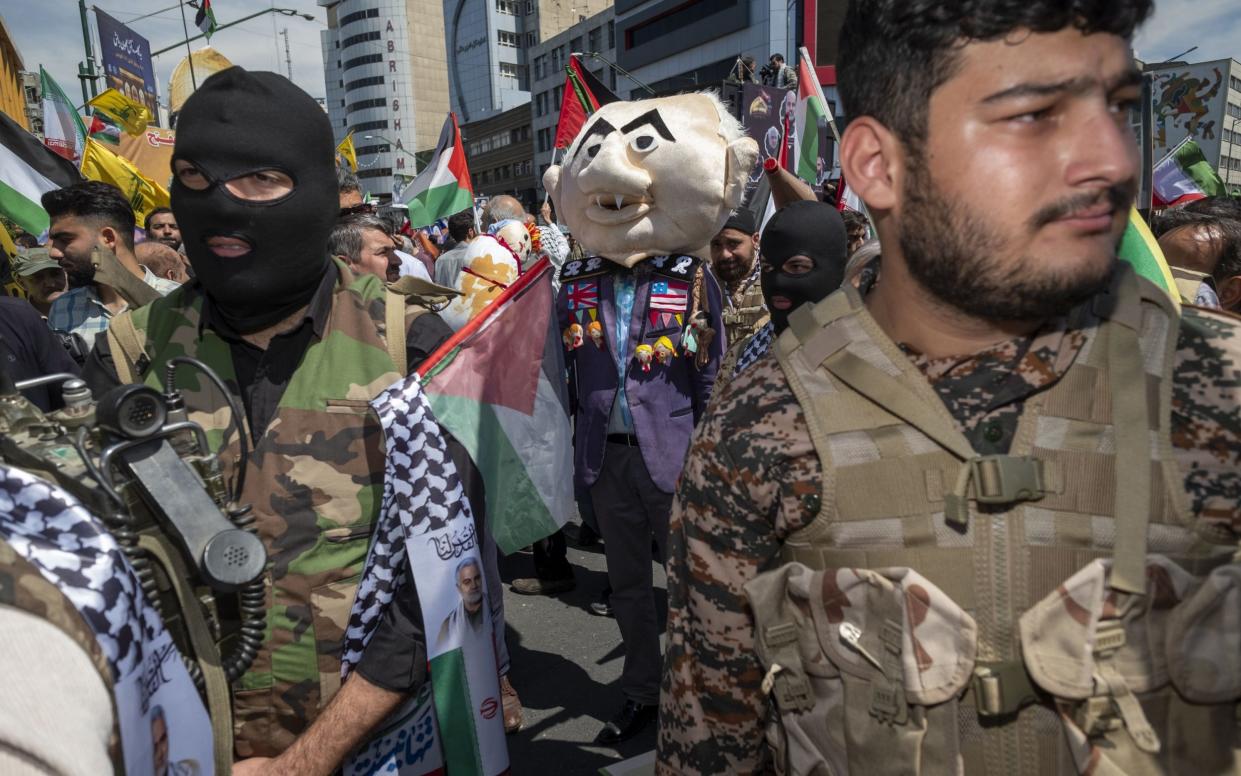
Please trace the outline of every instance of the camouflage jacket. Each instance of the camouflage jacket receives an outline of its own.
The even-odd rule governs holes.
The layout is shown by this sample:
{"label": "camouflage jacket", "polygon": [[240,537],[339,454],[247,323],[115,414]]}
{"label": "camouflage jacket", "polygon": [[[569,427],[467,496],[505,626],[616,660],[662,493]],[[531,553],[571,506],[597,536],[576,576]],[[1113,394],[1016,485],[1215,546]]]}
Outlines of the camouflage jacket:
{"label": "camouflage jacket", "polygon": [[744,340],[765,324],[769,317],[759,282],[759,263],[756,258],[753,272],[739,283],[734,291],[725,286],[727,300],[722,316],[729,348]]}
{"label": "camouflage jacket", "polygon": [[[669,611],[667,652],[661,699],[658,757],[660,773],[749,773],[767,770],[763,740],[766,699],[760,687],[764,675],[755,653],[753,621],[742,586],[777,563],[783,541],[817,516],[822,472],[801,410],[774,355],[768,354],[729,384],[698,431],[678,489],[671,522],[668,568]],[[1175,457],[1193,513],[1203,530],[1228,531],[1241,539],[1241,372],[1241,324],[1222,316],[1187,308],[1183,315],[1175,357],[1171,435]],[[963,358],[931,359],[907,351],[952,413],[958,427],[979,453],[1003,453],[1009,449],[1024,402],[1061,379],[1087,338],[1061,320],[1052,321],[1033,336],[1009,341]]]}
{"label": "camouflage jacket", "polygon": [[[382,495],[384,456],[382,431],[368,401],[401,377],[385,346],[385,288],[374,276],[355,277],[342,263],[335,264],[340,276],[333,290],[331,312],[321,335],[312,341],[282,395],[273,418],[249,454],[242,502],[252,504],[258,532],[269,554],[266,640],[250,670],[234,685],[234,722],[238,757],[278,755],[310,724],[340,686],[340,653],[344,630]],[[201,322],[203,298],[193,287],[186,287],[132,313],[151,362],[144,379],[158,387],[169,359],[187,354],[205,362],[224,380],[239,407],[241,403],[228,343]],[[205,426],[210,443],[220,450],[229,482],[235,477],[240,453],[238,432],[252,439],[246,417],[233,424],[225,399],[205,378],[187,366],[179,367],[176,380],[193,420]]]}

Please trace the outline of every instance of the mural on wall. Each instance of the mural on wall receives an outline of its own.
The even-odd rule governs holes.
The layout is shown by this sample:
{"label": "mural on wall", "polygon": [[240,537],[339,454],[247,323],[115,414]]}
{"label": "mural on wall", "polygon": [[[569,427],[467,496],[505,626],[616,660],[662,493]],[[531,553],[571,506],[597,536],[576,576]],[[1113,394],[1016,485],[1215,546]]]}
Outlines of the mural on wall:
{"label": "mural on wall", "polygon": [[1154,155],[1157,160],[1187,136],[1193,136],[1209,160],[1217,160],[1219,155],[1219,124],[1226,95],[1224,71],[1216,64],[1208,63],[1155,73],[1152,93],[1154,122]]}

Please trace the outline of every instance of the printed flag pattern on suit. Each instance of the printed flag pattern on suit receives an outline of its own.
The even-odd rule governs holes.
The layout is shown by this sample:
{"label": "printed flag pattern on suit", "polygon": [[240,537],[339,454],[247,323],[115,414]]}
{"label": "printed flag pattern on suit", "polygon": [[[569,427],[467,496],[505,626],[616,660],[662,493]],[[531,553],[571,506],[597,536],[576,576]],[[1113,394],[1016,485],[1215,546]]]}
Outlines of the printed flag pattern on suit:
{"label": "printed flag pattern on suit", "polygon": [[684,314],[688,308],[689,300],[689,284],[683,281],[669,280],[652,281],[648,312],[652,325],[666,324],[674,318],[679,325],[683,325]]}

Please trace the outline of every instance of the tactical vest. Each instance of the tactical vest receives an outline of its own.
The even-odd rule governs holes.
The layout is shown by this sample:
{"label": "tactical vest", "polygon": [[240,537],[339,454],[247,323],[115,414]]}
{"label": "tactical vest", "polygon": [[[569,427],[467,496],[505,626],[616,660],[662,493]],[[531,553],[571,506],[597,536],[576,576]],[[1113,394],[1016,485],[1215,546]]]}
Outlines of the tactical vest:
{"label": "tactical vest", "polygon": [[729,347],[746,339],[765,324],[769,317],[758,281],[756,279],[735,297],[729,295],[732,304],[726,303],[722,313],[722,317]]}
{"label": "tactical vest", "polygon": [[1077,311],[1072,325],[1089,335],[1073,366],[1054,386],[1026,400],[1009,455],[977,456],[926,379],[871,318],[855,289],[847,286],[816,306],[797,309],[776,345],[777,357],[805,416],[823,470],[820,510],[812,522],[786,539],[780,566],[745,586],[756,618],[756,646],[775,705],[767,736],[779,772],[847,773],[1096,774],[1235,773],[1241,748],[1236,712],[1241,693],[1241,559],[1235,538],[1209,535],[1194,524],[1170,441],[1171,383],[1179,320],[1166,297],[1153,286],[1123,270],[1110,290]]}
{"label": "tactical vest", "polygon": [[[342,640],[382,495],[384,456],[382,430],[369,401],[404,375],[404,327],[397,337],[386,338],[387,327],[407,325],[407,314],[375,276],[355,277],[343,263],[335,262],[340,275],[322,338],[312,342],[292,377],[266,430],[249,452],[242,503],[252,505],[258,533],[267,548],[267,635],[253,666],[233,686],[237,756],[276,756],[307,728],[339,688]],[[148,385],[161,386],[168,360],[188,354],[203,361],[223,379],[241,407],[229,344],[207,327],[200,328],[202,296],[184,288],[132,313],[132,322],[144,342],[143,350],[151,363],[143,376]],[[192,420],[204,426],[211,444],[220,450],[228,482],[235,476],[240,453],[239,432],[252,439],[246,417],[240,418],[241,429],[232,423],[226,397],[191,368],[181,367],[175,376]],[[119,343],[110,337],[115,356]]]}
{"label": "tactical vest", "polygon": [[112,702],[113,714],[112,731],[109,742],[109,754],[115,774],[123,774],[125,770],[114,694],[112,671],[93,631],[69,599],[6,541],[0,540],[0,605],[13,607],[27,612],[55,626],[81,648],[97,671]]}
{"label": "tactical vest", "polygon": [[1176,289],[1183,303],[1196,304],[1202,286],[1207,285],[1212,292],[1216,291],[1213,279],[1209,274],[1170,265],[1169,269]]}

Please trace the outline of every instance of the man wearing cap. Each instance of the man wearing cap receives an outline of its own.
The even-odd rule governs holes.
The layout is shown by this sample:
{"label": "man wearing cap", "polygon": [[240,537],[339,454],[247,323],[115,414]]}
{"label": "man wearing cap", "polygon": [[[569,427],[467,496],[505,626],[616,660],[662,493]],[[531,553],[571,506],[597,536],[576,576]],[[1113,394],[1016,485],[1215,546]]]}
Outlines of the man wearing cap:
{"label": "man wearing cap", "polygon": [[753,215],[747,209],[739,209],[732,212],[724,226],[710,243],[711,264],[714,273],[724,286],[726,307],[722,314],[728,346],[746,338],[764,324],[767,318],[767,309],[764,303],[759,282],[759,264],[758,259],[759,237]]}
{"label": "man wearing cap", "polygon": [[12,263],[14,275],[25,292],[31,305],[46,319],[52,303],[66,292],[67,285],[66,274],[60,264],[51,258],[46,248],[33,248],[15,257]]}

